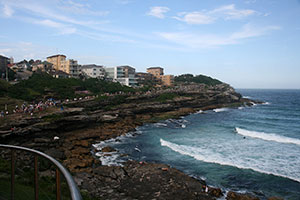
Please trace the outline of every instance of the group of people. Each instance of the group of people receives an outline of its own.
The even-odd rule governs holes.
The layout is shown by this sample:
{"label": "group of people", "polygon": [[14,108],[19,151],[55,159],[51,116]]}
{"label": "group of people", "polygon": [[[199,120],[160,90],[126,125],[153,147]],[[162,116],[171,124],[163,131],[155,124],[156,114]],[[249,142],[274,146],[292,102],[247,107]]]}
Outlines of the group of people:
{"label": "group of people", "polygon": [[45,110],[50,107],[56,106],[61,103],[59,102],[61,101],[56,101],[53,99],[49,99],[44,102],[42,101],[37,102],[39,103],[27,104],[25,101],[21,106],[17,105],[15,107],[12,111],[11,113],[6,109],[6,111],[1,111],[0,114],[1,117],[5,117],[6,115],[14,113],[21,113],[33,115],[33,113],[38,112]]}

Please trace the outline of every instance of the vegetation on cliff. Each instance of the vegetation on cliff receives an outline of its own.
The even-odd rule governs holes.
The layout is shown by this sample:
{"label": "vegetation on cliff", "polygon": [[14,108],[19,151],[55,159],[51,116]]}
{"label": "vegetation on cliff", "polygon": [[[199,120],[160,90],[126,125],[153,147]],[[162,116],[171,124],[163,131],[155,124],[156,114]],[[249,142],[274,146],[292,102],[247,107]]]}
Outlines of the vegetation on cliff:
{"label": "vegetation on cliff", "polygon": [[212,86],[224,83],[216,79],[212,78],[208,76],[202,75],[198,75],[194,76],[193,74],[184,74],[182,75],[176,76],[174,79],[175,82],[184,82],[191,83],[189,82],[198,83],[202,83],[208,85],[212,85]]}
{"label": "vegetation on cliff", "polygon": [[22,81],[14,85],[9,85],[3,81],[0,82],[0,87],[1,89],[0,96],[6,96],[18,99],[29,101],[40,99],[44,98],[45,96],[52,97],[60,99],[71,98],[82,96],[85,95],[78,91],[87,91],[92,95],[105,93],[126,92],[131,92],[135,89],[125,86],[120,85],[122,84],[91,78],[92,79],[83,80],[71,78],[54,78],[47,74],[38,74],[36,73],[27,80]]}

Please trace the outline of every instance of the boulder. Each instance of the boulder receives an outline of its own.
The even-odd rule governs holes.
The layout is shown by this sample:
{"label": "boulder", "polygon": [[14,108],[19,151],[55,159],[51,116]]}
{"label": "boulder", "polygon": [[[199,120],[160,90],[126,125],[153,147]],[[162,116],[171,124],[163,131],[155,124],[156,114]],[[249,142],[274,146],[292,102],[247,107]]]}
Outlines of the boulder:
{"label": "boulder", "polygon": [[250,194],[244,194],[233,192],[234,191],[229,191],[227,194],[227,195],[226,199],[229,200],[259,200],[259,198],[254,196]]}

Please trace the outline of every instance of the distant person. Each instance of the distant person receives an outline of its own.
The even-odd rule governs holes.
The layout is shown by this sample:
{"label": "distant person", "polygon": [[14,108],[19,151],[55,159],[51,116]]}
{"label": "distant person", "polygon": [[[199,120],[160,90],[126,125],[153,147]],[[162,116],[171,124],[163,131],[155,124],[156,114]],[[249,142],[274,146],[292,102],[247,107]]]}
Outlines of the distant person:
{"label": "distant person", "polygon": [[61,111],[65,110],[64,109],[63,105],[61,105]]}

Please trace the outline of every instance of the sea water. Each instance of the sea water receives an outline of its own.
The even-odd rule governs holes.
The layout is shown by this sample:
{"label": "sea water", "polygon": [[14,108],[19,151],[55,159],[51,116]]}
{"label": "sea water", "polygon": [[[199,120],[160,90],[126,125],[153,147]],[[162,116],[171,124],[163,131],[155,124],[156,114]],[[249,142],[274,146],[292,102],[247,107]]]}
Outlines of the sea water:
{"label": "sea water", "polygon": [[120,159],[133,159],[151,162],[165,163],[177,168],[194,177],[205,179],[208,184],[222,189],[226,191],[231,190],[246,193],[251,193],[263,199],[272,196],[278,196],[287,199],[300,199],[300,90],[236,90],[244,96],[253,99],[264,101],[264,104],[230,109],[224,108],[207,111],[200,111],[177,120],[167,120],[152,124],[147,124],[138,128],[137,135],[118,139],[118,142],[112,141],[106,144],[118,149],[121,154],[128,154],[130,157]]}

